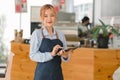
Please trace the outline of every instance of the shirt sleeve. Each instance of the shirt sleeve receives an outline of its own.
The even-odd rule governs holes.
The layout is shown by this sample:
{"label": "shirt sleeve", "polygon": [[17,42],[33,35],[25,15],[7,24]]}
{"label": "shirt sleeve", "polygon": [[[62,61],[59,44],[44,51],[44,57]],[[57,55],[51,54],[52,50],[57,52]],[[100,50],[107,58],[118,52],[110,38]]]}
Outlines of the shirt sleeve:
{"label": "shirt sleeve", "polygon": [[70,52],[68,55],[68,58],[66,59],[62,57],[61,56],[62,61],[67,62],[70,60]]}
{"label": "shirt sleeve", "polygon": [[41,33],[39,29],[39,31],[37,30],[35,30],[32,35],[31,37],[30,44],[30,55],[29,55],[31,60],[35,61],[36,62],[45,62],[50,60],[53,59],[53,58],[50,52],[47,52],[43,53],[39,51],[39,48],[41,43],[42,37],[40,33]]}

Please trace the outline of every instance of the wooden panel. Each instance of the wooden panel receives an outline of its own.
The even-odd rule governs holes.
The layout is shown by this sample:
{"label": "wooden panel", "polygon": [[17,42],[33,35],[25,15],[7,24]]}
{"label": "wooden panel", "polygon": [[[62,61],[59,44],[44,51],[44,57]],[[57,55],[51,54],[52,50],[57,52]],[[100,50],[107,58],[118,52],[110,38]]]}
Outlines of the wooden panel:
{"label": "wooden panel", "polygon": [[29,45],[27,44],[18,43],[14,42],[11,42],[11,50],[15,55],[13,61],[12,69],[11,76],[11,80],[33,80],[34,76],[34,72],[36,64],[36,63],[31,61],[29,57]]}
{"label": "wooden panel", "polygon": [[62,67],[63,65],[63,72],[65,80],[93,80],[93,70],[94,72],[93,67],[93,63],[94,65],[93,60],[93,53],[92,49],[87,49],[87,50],[84,48],[80,48],[76,50],[72,53],[71,54],[70,62],[66,63],[63,63]]}
{"label": "wooden panel", "polygon": [[107,49],[103,50],[95,50],[95,53],[94,58],[95,56],[94,64],[95,62],[94,67],[94,72],[95,70],[94,75],[95,80],[113,80],[112,77],[112,76],[114,72],[120,65],[120,50],[110,49],[109,50]]}
{"label": "wooden panel", "polygon": [[112,77],[112,76],[114,72],[120,65],[120,50],[114,49],[100,49],[80,48],[76,50],[75,49],[74,53],[71,53],[71,58],[69,63],[63,63],[63,71],[65,80],[75,80],[73,79],[78,80],[113,80]]}

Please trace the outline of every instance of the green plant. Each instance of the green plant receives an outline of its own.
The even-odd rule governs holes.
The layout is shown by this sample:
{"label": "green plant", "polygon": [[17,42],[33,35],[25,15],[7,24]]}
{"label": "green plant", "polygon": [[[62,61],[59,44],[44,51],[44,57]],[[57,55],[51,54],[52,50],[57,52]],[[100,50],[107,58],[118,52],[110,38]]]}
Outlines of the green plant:
{"label": "green plant", "polygon": [[[117,29],[115,29],[115,26],[107,25],[103,21],[99,19],[100,23],[101,23],[101,25],[97,26],[95,28],[93,28],[93,39],[96,40],[99,34],[102,34],[104,37],[109,36],[109,34],[111,32],[112,33],[115,34],[116,36],[119,36],[120,34],[119,31]],[[99,32],[102,31],[102,33]],[[110,31],[110,32],[109,31]]]}

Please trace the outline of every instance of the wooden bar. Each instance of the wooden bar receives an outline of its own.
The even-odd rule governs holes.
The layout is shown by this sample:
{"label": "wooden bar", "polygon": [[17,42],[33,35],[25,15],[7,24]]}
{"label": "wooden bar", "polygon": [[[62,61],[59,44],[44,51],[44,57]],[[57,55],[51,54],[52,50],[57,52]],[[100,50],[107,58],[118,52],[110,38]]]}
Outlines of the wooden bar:
{"label": "wooden bar", "polygon": [[120,65],[120,50],[118,49],[101,49],[85,48],[80,48],[76,50],[72,53],[71,54],[71,59],[69,63],[63,63],[63,71],[65,79],[66,80],[75,80],[73,79],[78,80],[113,80],[112,77],[112,76],[114,72]]}
{"label": "wooden bar", "polygon": [[[63,70],[64,80],[113,80],[112,77],[112,76],[114,72],[120,65],[120,50],[118,49],[103,49],[85,48],[79,48],[75,50],[71,53],[70,57],[70,61],[66,63],[67,62],[62,62],[62,66]],[[36,63],[30,60],[29,57],[29,44],[25,44],[19,43],[11,42],[11,50],[15,55],[13,61],[11,77],[11,80],[33,80]]]}
{"label": "wooden bar", "polygon": [[12,68],[11,75],[11,80],[35,80],[33,79],[34,75],[34,71],[36,64],[36,63],[30,60],[29,55],[29,44],[18,43],[16,42],[11,42],[11,51],[16,55],[14,55]]}

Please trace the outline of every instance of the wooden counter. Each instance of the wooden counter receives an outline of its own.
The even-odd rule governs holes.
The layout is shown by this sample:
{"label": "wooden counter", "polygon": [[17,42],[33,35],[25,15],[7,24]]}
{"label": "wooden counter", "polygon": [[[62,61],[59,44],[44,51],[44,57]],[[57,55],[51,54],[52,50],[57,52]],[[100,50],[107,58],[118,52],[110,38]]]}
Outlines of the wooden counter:
{"label": "wooden counter", "polygon": [[63,71],[65,79],[66,80],[75,80],[73,79],[78,80],[113,80],[112,77],[112,76],[114,72],[120,65],[120,50],[114,49],[100,49],[80,48],[76,50],[71,54],[71,59],[69,63],[63,63]]}
{"label": "wooden counter", "polygon": [[[120,50],[114,49],[102,49],[84,48],[79,48],[75,50],[74,51],[71,55],[70,61],[66,63],[67,62],[63,62],[62,64],[63,70],[64,80],[113,80],[112,77],[113,73],[120,65]],[[15,55],[13,61],[11,77],[11,80],[33,80],[35,65],[36,67],[36,63],[31,61],[29,58],[29,46],[28,44],[24,44],[11,42],[11,50]]]}
{"label": "wooden counter", "polygon": [[14,42],[11,42],[11,51],[15,54],[13,59],[11,75],[11,80],[33,80],[35,65],[36,67],[36,63],[30,60],[29,55],[29,45],[27,44],[18,43]]}

